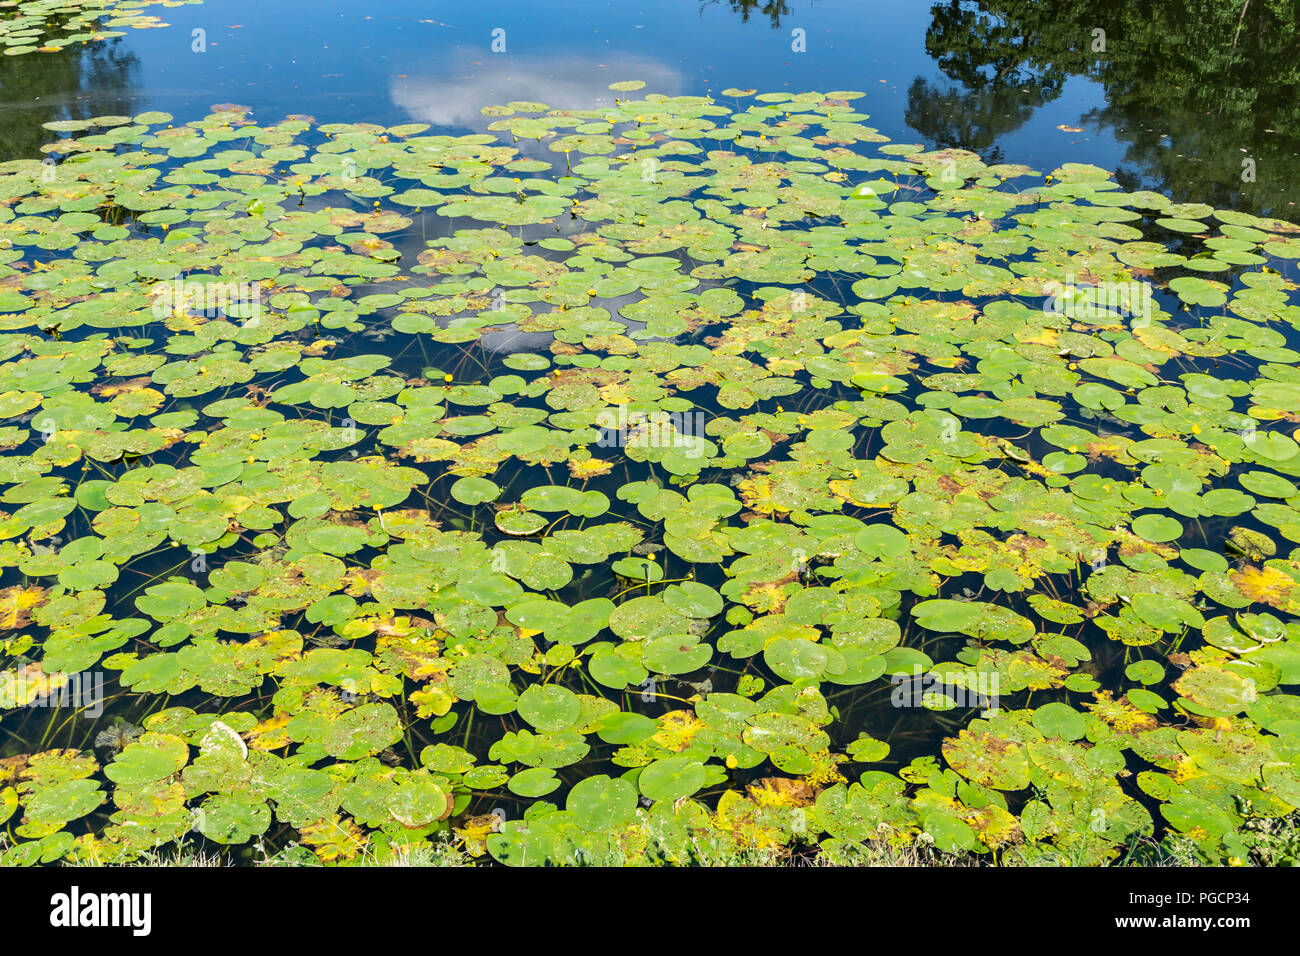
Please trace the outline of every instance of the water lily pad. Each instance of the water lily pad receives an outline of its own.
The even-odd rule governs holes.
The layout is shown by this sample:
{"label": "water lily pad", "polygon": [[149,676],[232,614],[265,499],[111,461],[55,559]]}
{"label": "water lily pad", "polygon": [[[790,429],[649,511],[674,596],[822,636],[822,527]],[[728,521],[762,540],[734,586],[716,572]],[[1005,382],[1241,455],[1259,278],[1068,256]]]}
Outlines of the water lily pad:
{"label": "water lily pad", "polygon": [[648,799],[655,801],[673,801],[692,795],[705,784],[706,776],[703,764],[686,756],[675,756],[657,760],[642,770],[638,778],[639,791]]}

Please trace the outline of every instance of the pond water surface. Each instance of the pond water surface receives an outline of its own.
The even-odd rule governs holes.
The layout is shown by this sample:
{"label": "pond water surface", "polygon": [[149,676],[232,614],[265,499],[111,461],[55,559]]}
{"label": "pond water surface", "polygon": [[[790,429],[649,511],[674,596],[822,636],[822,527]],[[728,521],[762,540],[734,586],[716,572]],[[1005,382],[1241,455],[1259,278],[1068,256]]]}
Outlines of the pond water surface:
{"label": "pond water surface", "polygon": [[[804,840],[804,822],[762,816],[812,806],[835,849],[870,837],[876,822],[964,853],[1026,846],[1100,863],[1145,834],[1194,830],[1211,859],[1250,848],[1217,842],[1251,800],[1284,817],[1300,799],[1297,598],[1296,305],[1300,28],[1279,3],[914,2],[392,3],[208,0],[157,12],[171,25],[51,53],[0,56],[0,161],[32,160],[61,138],[58,170],[14,161],[5,171],[3,308],[4,592],[7,610],[0,823],[22,802],[8,861],[36,862],[104,846],[124,855],[192,831],[249,861],[253,842],[327,861],[355,856],[363,834],[429,835],[452,815],[464,845],[504,862],[627,858],[625,823],[699,794],[717,826],[746,847]],[[100,664],[112,695],[102,722],[20,710],[22,682]],[[951,707],[899,702],[898,675],[923,666],[1009,676],[1001,719],[969,695]],[[669,412],[709,440],[643,453],[595,412],[604,406]],[[193,313],[158,291],[188,276],[268,298]],[[1086,291],[1144,288],[1147,310],[1045,307],[1059,279]],[[553,791],[567,818],[529,833],[519,817]]]}
{"label": "pond water surface", "polygon": [[[211,0],[163,11],[171,29],[132,31],[122,38],[53,55],[0,57],[0,157],[28,156],[54,136],[39,126],[49,120],[161,110],[185,119],[223,101],[247,105],[261,122],[307,112],[322,122],[425,123],[456,131],[483,129],[482,105],[525,98],[572,109],[611,101],[608,83],[634,76],[658,93],[703,95],[731,87],[767,90],[863,90],[872,123],[894,141],[974,150],[989,162],[1012,161],[1049,169],[1071,160],[1116,170],[1125,188],[1153,188],[1182,201],[1199,201],[1268,215],[1285,215],[1300,199],[1300,26],[1286,4],[1207,2],[994,2],[899,0],[874,5],[842,0],[592,2],[588,0],[506,0],[488,5],[393,0],[381,8],[334,0]],[[1254,182],[1243,181],[1243,158],[1255,159]]]}

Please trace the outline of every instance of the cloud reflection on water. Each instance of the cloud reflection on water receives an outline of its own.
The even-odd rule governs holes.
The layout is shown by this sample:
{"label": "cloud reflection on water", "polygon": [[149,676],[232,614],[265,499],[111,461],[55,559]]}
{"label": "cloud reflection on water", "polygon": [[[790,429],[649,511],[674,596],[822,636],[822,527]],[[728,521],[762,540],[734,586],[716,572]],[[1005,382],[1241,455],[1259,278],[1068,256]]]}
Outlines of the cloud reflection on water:
{"label": "cloud reflection on water", "polygon": [[416,120],[439,126],[483,130],[496,119],[482,115],[482,106],[520,100],[545,102],[551,109],[591,109],[612,104],[616,94],[608,89],[610,83],[631,79],[645,80],[645,91],[679,96],[687,85],[680,72],[658,60],[636,54],[614,53],[604,57],[581,55],[521,55],[484,53],[481,48],[458,48],[446,64],[443,73],[395,78],[390,83],[391,100]]}

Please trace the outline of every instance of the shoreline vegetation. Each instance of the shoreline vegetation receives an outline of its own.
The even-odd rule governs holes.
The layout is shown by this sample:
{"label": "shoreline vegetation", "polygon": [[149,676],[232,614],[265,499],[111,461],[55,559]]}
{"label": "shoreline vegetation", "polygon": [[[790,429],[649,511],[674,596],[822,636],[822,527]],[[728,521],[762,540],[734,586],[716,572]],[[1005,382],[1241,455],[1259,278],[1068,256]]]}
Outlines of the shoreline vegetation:
{"label": "shoreline vegetation", "polygon": [[[841,852],[827,852],[811,847],[741,851],[724,850],[708,845],[695,846],[679,854],[639,852],[635,857],[576,858],[548,862],[544,865],[609,866],[798,867],[912,867],[1069,866],[1074,862],[1066,858],[1025,862],[1009,852],[994,860],[970,854],[944,853],[923,837],[907,844],[875,839]],[[366,867],[459,867],[497,864],[477,847],[480,855],[474,856],[461,841],[443,840],[414,844],[400,842],[375,848],[367,847],[343,865]],[[87,859],[65,862],[65,866],[225,867],[230,866],[324,866],[314,853],[295,847],[253,862],[231,862],[223,859],[220,848],[196,847],[188,842],[166,849],[150,852],[130,863],[101,863]],[[1246,857],[1227,860],[1227,866],[1300,866],[1300,819],[1293,815],[1280,821],[1263,823],[1252,832]],[[1175,837],[1160,843],[1148,838],[1137,841],[1109,866],[1132,867],[1198,867],[1207,865],[1192,843]]]}

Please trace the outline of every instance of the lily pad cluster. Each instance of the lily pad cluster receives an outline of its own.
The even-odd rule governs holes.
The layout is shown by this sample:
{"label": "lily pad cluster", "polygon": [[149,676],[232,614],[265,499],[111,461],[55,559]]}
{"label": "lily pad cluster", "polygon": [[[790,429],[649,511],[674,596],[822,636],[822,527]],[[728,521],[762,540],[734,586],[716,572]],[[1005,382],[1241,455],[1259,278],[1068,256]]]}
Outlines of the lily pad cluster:
{"label": "lily pad cluster", "polygon": [[[701,843],[737,851],[930,841],[941,850],[1029,862],[1108,862],[1145,837],[1185,839],[1209,861],[1243,857],[1242,828],[1300,808],[1300,471],[1295,224],[1122,189],[1105,170],[1073,163],[1048,172],[885,140],[860,109],[864,94],[725,92],[720,98],[650,95],[587,111],[522,101],[486,108],[491,131],[473,135],[292,117],[264,125],[233,103],[189,124],[158,113],[58,123],[49,157],[0,164],[0,626],[0,816],[8,830],[0,863],[127,859],[182,839],[346,863],[371,845],[449,836],[470,853],[510,864],[693,860]],[[41,706],[90,673],[109,675],[103,713]]]}
{"label": "lily pad cluster", "polygon": [[173,7],[201,2],[201,0],[0,0],[0,45],[5,55],[19,55],[36,52],[47,53],[58,52],[68,47],[125,35],[125,28],[140,29],[159,28],[169,26],[160,17],[142,12],[153,6]]}

